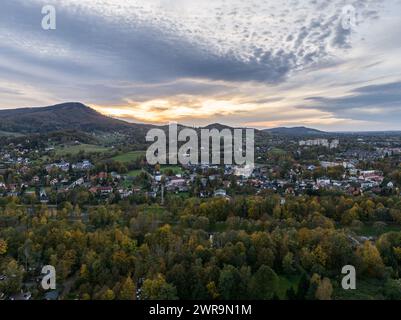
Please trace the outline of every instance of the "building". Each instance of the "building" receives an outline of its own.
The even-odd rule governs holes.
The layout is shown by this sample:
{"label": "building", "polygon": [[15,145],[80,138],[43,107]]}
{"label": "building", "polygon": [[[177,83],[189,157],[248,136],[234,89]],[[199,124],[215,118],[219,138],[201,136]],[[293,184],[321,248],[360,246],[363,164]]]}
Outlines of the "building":
{"label": "building", "polygon": [[339,141],[338,139],[334,139],[330,143],[328,139],[314,139],[312,140],[308,140],[304,141],[304,140],[299,141],[299,146],[305,146],[309,147],[316,146],[322,146],[330,149],[334,149],[339,147]]}

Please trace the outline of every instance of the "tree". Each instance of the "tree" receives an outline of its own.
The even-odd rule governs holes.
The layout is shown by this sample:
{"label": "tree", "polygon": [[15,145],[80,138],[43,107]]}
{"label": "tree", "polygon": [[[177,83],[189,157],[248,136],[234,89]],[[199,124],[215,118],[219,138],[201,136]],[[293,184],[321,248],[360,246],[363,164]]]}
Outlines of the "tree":
{"label": "tree", "polygon": [[177,300],[177,292],[176,288],[172,285],[166,282],[165,278],[159,273],[155,279],[146,279],[143,284],[142,291],[142,298],[145,300]]}
{"label": "tree", "polygon": [[108,289],[103,293],[102,298],[102,300],[113,300],[115,299],[115,295],[113,291],[114,290]]}
{"label": "tree", "polygon": [[2,255],[6,254],[8,248],[7,243],[5,240],[1,239],[0,240],[0,255]]}
{"label": "tree", "polygon": [[[193,292],[193,289],[191,285],[191,281],[188,281],[188,275],[189,273],[182,264],[175,264],[169,271],[167,275],[167,278],[168,282],[172,283],[176,286],[178,295],[181,299],[190,299]],[[195,279],[192,280],[195,281]]]}
{"label": "tree", "polygon": [[353,207],[345,212],[343,216],[342,217],[342,224],[346,225],[350,225],[353,221],[359,219],[361,210],[358,204],[356,202]]}
{"label": "tree", "polygon": [[231,265],[225,265],[223,269],[220,272],[219,278],[218,285],[219,292],[222,298],[222,299],[226,300],[239,299],[242,291],[241,279],[241,275],[237,268]]}
{"label": "tree", "polygon": [[297,300],[305,300],[310,286],[310,281],[308,275],[307,276],[306,272],[303,272],[301,276],[300,280],[298,284],[297,295]]}
{"label": "tree", "polygon": [[361,259],[362,267],[363,272],[367,274],[368,276],[380,278],[383,277],[385,267],[379,252],[377,248],[369,241],[365,241],[364,245],[357,249],[357,256]]}
{"label": "tree", "polygon": [[310,280],[309,287],[306,297],[307,300],[314,300],[316,299],[316,295],[317,289],[321,282],[321,277],[319,274],[315,273],[311,276]]}
{"label": "tree", "polygon": [[319,245],[313,250],[312,254],[315,260],[315,262],[319,264],[324,267],[326,266],[326,263],[328,256],[321,245]]}
{"label": "tree", "polygon": [[215,300],[219,298],[220,294],[219,294],[218,290],[214,281],[207,283],[207,288],[209,295],[210,293],[211,298]]}
{"label": "tree", "polygon": [[131,277],[129,275],[122,284],[120,292],[119,297],[121,300],[135,300],[136,298],[136,290],[135,285]]}
{"label": "tree", "polygon": [[250,287],[250,292],[251,296],[255,299],[262,300],[267,300],[271,299],[276,294],[278,289],[279,279],[276,273],[268,266],[262,265],[258,270],[253,276],[251,280]]}
{"label": "tree", "polygon": [[326,278],[322,279],[324,280],[321,280],[317,287],[315,295],[316,299],[321,300],[331,300],[333,289],[330,279]]}
{"label": "tree", "polygon": [[90,300],[91,298],[89,294],[87,293],[83,293],[81,297],[82,300]]}
{"label": "tree", "polygon": [[21,290],[22,286],[22,282],[24,274],[24,271],[22,267],[18,265],[16,261],[12,259],[4,266],[3,272],[5,276],[6,277],[4,281],[0,281],[0,292],[2,292],[8,294],[12,294],[17,293]]}
{"label": "tree", "polygon": [[401,298],[401,280],[398,279],[398,280],[389,279],[385,284],[384,289],[384,291],[386,299],[393,300],[400,300]]}
{"label": "tree", "polygon": [[286,274],[292,274],[295,270],[294,265],[293,267],[294,262],[293,255],[291,252],[288,252],[285,256],[282,263],[283,269]]}
{"label": "tree", "polygon": [[297,296],[294,290],[293,286],[291,286],[288,290],[287,288],[286,295],[286,299],[289,300],[297,300]]}

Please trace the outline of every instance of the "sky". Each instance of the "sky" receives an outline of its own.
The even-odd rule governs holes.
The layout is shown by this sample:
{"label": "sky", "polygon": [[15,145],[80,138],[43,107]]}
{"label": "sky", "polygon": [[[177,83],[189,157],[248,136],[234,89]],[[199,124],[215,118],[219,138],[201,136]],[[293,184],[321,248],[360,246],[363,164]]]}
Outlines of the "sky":
{"label": "sky", "polygon": [[[329,131],[401,130],[401,0],[127,0],[2,0],[0,6],[0,109],[51,105],[68,101],[79,101],[104,114],[129,121],[162,124],[174,121],[184,124],[199,126],[217,122],[229,125],[260,128],[306,126]],[[53,5],[56,10],[56,30],[42,29],[43,5]],[[352,19],[348,21],[346,12],[351,12]]]}

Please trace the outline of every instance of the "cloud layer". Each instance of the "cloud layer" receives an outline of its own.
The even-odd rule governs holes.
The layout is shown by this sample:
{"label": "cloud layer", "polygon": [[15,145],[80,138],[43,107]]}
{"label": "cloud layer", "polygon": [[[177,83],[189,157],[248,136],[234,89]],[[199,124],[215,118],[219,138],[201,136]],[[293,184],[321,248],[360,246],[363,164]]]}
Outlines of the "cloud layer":
{"label": "cloud layer", "polygon": [[[398,128],[401,118],[400,103],[401,63],[396,59],[401,50],[400,18],[401,4],[399,0],[380,1],[376,0],[245,0],[211,0],[197,1],[171,0],[138,0],[134,1],[110,0],[3,0],[0,15],[0,108],[49,104],[64,101],[82,101],[103,112],[135,121],[163,122],[173,120],[195,125],[219,121],[237,125],[249,124],[261,127],[267,126],[308,124],[328,129],[344,129],[358,127],[362,129]],[[55,5],[57,12],[57,29],[52,31],[41,30],[41,7],[46,4]],[[355,24],[351,29],[344,27],[343,7],[351,5],[356,9]]]}

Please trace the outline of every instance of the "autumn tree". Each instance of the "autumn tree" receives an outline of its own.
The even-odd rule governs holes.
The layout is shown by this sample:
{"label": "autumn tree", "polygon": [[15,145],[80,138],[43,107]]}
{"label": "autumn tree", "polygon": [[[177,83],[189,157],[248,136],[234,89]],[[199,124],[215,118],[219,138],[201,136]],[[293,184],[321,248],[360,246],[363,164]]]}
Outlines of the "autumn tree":
{"label": "autumn tree", "polygon": [[361,262],[361,266],[362,272],[371,277],[376,277],[381,278],[384,274],[384,269],[385,267],[379,252],[377,248],[370,241],[366,241],[362,246],[358,248],[356,254],[360,258]]}
{"label": "autumn tree", "polygon": [[5,240],[1,239],[0,240],[0,255],[2,255],[6,254],[7,250],[7,242]]}
{"label": "autumn tree", "polygon": [[178,299],[177,296],[177,292],[176,288],[172,285],[166,282],[165,278],[160,273],[153,279],[146,279],[143,284],[142,289],[142,299],[147,300],[174,300]]}
{"label": "autumn tree", "polygon": [[[136,288],[134,282],[130,276],[128,276],[123,282],[121,286],[121,289],[119,295],[119,299],[122,300],[135,300],[136,298]],[[111,296],[110,294],[109,292],[109,296]]]}
{"label": "autumn tree", "polygon": [[330,279],[325,277],[319,283],[317,287],[315,295],[316,299],[321,300],[331,300],[332,292],[333,294],[333,288]]}
{"label": "autumn tree", "polygon": [[24,275],[24,271],[22,266],[18,265],[17,261],[13,259],[7,261],[1,266],[5,277],[4,281],[0,281],[0,292],[8,294],[14,294],[20,292]]}

